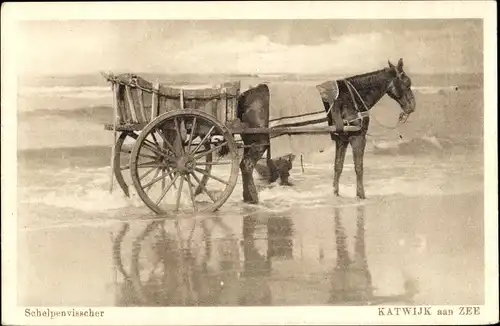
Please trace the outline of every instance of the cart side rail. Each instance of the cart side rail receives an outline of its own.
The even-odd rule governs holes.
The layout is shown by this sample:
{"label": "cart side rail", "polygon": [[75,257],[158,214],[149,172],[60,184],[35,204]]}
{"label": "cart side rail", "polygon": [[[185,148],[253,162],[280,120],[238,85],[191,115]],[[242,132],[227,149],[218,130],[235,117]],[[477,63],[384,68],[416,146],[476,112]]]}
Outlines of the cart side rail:
{"label": "cart side rail", "polygon": [[115,75],[102,73],[105,79],[113,85],[113,93],[116,112],[116,126],[144,126],[159,115],[173,110],[198,109],[210,114],[223,123],[236,119],[237,99],[240,94],[241,81],[223,83],[212,87],[200,89],[188,89],[176,88],[160,84],[158,81],[152,83],[134,74],[125,74]]}

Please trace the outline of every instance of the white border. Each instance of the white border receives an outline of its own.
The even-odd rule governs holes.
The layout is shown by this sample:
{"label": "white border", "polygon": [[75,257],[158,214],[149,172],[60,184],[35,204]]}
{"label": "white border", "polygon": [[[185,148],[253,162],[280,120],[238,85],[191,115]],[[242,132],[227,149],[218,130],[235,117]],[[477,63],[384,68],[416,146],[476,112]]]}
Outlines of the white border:
{"label": "white border", "polygon": [[[3,324],[39,325],[51,323],[55,325],[128,324],[133,325],[156,324],[303,324],[381,324],[470,324],[498,322],[498,267],[497,136],[497,102],[496,3],[492,1],[425,1],[403,2],[376,1],[368,2],[271,2],[135,3],[3,3],[1,20],[2,28],[2,131],[2,295]],[[105,318],[91,318],[29,319],[24,317],[23,308],[16,306],[16,258],[17,230],[16,223],[17,181],[16,155],[17,140],[16,99],[16,63],[15,59],[16,21],[25,20],[96,19],[229,19],[353,19],[413,19],[484,18],[484,85],[485,108],[484,112],[485,198],[485,288],[486,304],[481,307],[481,316],[441,316],[384,317],[378,316],[377,307],[292,307],[266,308],[140,308],[134,309],[105,308]]]}

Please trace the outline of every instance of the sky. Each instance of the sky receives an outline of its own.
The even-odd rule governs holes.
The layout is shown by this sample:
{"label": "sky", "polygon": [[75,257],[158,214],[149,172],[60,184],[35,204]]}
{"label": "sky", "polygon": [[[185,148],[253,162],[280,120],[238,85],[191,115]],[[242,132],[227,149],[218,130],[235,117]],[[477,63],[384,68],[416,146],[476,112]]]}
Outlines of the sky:
{"label": "sky", "polygon": [[404,58],[406,70],[415,73],[446,73],[483,72],[483,29],[481,20],[337,20],[137,20],[119,21],[73,20],[20,22],[16,45],[17,49],[18,68],[22,74],[51,75],[85,73],[94,73],[100,71],[168,73],[288,73],[309,74],[328,73],[339,74],[364,72],[385,67],[389,58],[395,64],[399,58]]}

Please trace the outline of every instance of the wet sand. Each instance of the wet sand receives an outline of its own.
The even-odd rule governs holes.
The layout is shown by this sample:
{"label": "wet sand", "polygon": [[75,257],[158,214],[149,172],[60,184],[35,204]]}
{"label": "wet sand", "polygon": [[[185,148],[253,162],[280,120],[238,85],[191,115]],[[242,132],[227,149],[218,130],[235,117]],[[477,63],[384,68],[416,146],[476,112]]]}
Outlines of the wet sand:
{"label": "wet sand", "polygon": [[[266,273],[247,273],[258,268],[245,265],[245,256],[251,255],[247,249],[240,248],[239,266],[248,274],[231,281],[238,284],[219,293],[219,305],[237,305],[241,299],[256,295],[254,288],[267,288],[271,294],[267,300],[247,299],[261,305],[329,305],[334,268],[338,265],[336,229],[343,228],[346,238],[345,244],[353,260],[355,256],[355,241],[361,213],[364,217],[364,244],[368,269],[371,276],[375,296],[389,296],[404,292],[403,285],[405,280],[413,280],[419,289],[414,298],[415,304],[470,304],[482,304],[484,291],[484,270],[483,193],[471,193],[459,195],[404,197],[389,197],[371,200],[360,206],[355,199],[343,198],[344,207],[328,207],[300,209],[296,207],[288,212],[274,214],[257,209],[242,208],[240,215],[221,215],[222,221],[240,244],[251,242],[254,249],[263,257],[269,254],[269,220],[284,221],[293,228],[292,236],[278,231],[283,241],[272,250],[288,251],[272,257]],[[83,226],[77,224],[60,228],[32,230],[20,229],[19,235],[18,268],[19,304],[31,306],[113,306],[117,304],[115,297],[119,291],[115,283],[123,281],[114,268],[112,258],[112,232],[115,236],[121,224],[117,223],[104,226]],[[122,256],[125,262],[131,253],[133,237],[124,238]],[[130,234],[140,234],[147,224],[143,221],[130,221]],[[248,231],[248,220],[255,222],[253,232]],[[213,233],[214,241],[221,235]],[[336,304],[357,304],[346,302],[339,302]],[[187,237],[186,228],[182,236]]]}

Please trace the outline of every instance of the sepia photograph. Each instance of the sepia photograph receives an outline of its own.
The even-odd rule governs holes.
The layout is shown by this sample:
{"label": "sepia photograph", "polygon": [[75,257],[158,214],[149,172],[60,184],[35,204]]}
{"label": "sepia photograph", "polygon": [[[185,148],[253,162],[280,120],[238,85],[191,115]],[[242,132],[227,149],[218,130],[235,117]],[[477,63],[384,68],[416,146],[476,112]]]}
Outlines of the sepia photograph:
{"label": "sepia photograph", "polygon": [[2,260],[3,323],[10,325],[87,324],[267,324],[271,323],[358,324],[466,324],[498,322],[498,257],[496,32],[495,2],[347,2],[216,3],[86,3],[8,4],[2,7]]}

